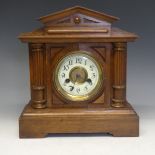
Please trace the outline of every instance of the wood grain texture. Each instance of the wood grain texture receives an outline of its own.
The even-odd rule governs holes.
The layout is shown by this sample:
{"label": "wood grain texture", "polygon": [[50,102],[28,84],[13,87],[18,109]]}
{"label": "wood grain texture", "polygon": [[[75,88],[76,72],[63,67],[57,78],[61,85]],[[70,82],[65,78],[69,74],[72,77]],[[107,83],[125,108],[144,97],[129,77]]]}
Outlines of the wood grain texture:
{"label": "wood grain texture", "polygon": [[115,43],[113,44],[114,48],[113,54],[114,56],[114,60],[113,67],[114,73],[113,84],[112,88],[113,86],[113,91],[112,106],[117,107],[121,107],[125,106],[126,98],[126,55],[127,51],[126,50],[126,45],[127,47],[126,43]]}
{"label": "wood grain texture", "polygon": [[91,10],[87,8],[79,6],[74,6],[76,7],[69,8],[62,11],[61,11],[47,15],[39,18],[40,21],[45,24],[50,21],[53,20],[57,20],[65,17],[76,13],[80,13],[88,16],[93,17],[96,19],[99,19],[103,21],[104,20],[111,22],[111,23],[116,21],[120,19],[119,18],[103,13],[101,13],[97,11]]}
{"label": "wood grain texture", "polygon": [[115,110],[116,109],[109,109],[95,108],[97,109],[92,108],[64,109],[42,109],[35,111],[37,110],[32,109],[30,105],[27,105],[19,119],[20,124],[19,129],[20,138],[42,138],[46,136],[50,133],[108,133],[118,137],[122,136],[126,136],[130,137],[139,135],[139,120],[137,115],[134,111],[130,105],[128,105],[128,108]]}
{"label": "wood grain texture", "polygon": [[[115,136],[139,136],[139,117],[127,101],[126,96],[126,71],[127,49],[127,42],[134,41],[139,37],[136,34],[112,27],[112,23],[118,19],[118,18],[81,7],[74,7],[47,16],[41,17],[40,20],[43,24],[42,28],[26,33],[21,34],[19,37],[20,40],[29,44],[30,77],[31,95],[31,99],[28,105],[27,104],[19,119],[19,134],[20,138],[37,138],[44,137],[50,133],[109,133]],[[70,101],[59,94],[55,86],[54,79],[55,69],[59,61],[67,55],[77,51],[82,51],[91,56],[97,61],[101,68],[103,75],[101,84],[101,88],[90,100],[77,102]]]}
{"label": "wood grain texture", "polygon": [[[61,42],[65,43],[70,42],[70,43],[81,42],[117,42],[126,42],[135,41],[138,37],[136,34],[132,33],[116,28],[112,28],[111,30],[111,34],[107,36],[106,34],[106,36],[101,33],[87,33],[83,35],[83,33],[79,33],[65,34],[49,34],[45,33],[43,29],[38,29],[32,32],[24,33],[19,36],[19,38],[22,42],[43,43],[63,43]],[[88,28],[89,30],[89,27]]]}
{"label": "wood grain texture", "polygon": [[[49,99],[47,104],[51,107],[79,107],[104,106],[108,106],[110,103],[110,99],[108,95],[108,89],[110,89],[109,80],[109,74],[110,70],[106,68],[106,62],[108,63],[110,58],[106,58],[111,55],[107,55],[104,53],[109,52],[110,54],[112,47],[107,43],[89,43],[85,44],[81,43],[71,44],[67,43],[69,44],[50,44],[46,45],[47,47],[47,53],[51,53],[46,55],[48,55],[47,61],[48,75],[47,77],[48,79],[47,87],[48,91],[47,95]],[[63,97],[57,92],[53,82],[54,75],[55,69],[59,61],[60,60],[65,56],[72,53],[78,51],[82,51],[82,52],[91,56],[96,59],[99,64],[103,64],[101,66],[102,71],[104,74],[103,80],[102,87],[101,91],[97,93],[91,101],[79,102],[74,102],[67,100]],[[89,104],[90,102],[95,104]],[[105,97],[105,93],[107,94]]]}

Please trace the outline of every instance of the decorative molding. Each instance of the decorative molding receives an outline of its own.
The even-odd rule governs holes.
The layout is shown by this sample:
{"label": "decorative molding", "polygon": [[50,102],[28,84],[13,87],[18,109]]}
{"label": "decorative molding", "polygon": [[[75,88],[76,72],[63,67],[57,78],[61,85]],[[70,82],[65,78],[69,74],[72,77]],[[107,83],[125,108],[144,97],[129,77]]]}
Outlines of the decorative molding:
{"label": "decorative molding", "polygon": [[33,84],[32,89],[35,90],[44,90],[45,88],[45,86],[34,86]]}
{"label": "decorative molding", "polygon": [[114,51],[117,52],[122,52],[126,51],[127,45],[128,44],[121,42],[117,42],[119,43],[114,43]]}
{"label": "decorative molding", "polygon": [[65,19],[55,22],[57,23],[55,24],[65,24],[68,23],[66,24],[71,23],[71,19],[69,18]]}
{"label": "decorative molding", "polygon": [[73,29],[69,30],[63,29],[56,29],[58,30],[52,29],[48,29],[47,32],[50,33],[56,34],[59,33],[108,33],[108,29],[94,30],[96,29],[92,30],[88,29],[84,30],[80,29]]}
{"label": "decorative molding", "polygon": [[50,56],[53,55],[54,55],[63,50],[65,47],[61,46],[63,47],[59,46],[60,47],[56,46],[57,47],[52,46],[51,48],[50,46]]}
{"label": "decorative molding", "polygon": [[[117,103],[121,104],[120,103],[122,104],[126,101],[125,100],[117,99],[112,99],[113,102]],[[118,108],[118,105],[116,105],[117,106]],[[121,106],[119,106],[119,107],[120,107]]]}
{"label": "decorative molding", "polygon": [[83,22],[86,23],[90,23],[88,24],[93,23],[100,23],[100,22],[93,20],[85,18],[83,18]]}
{"label": "decorative molding", "polygon": [[90,47],[97,52],[103,59],[105,62],[106,60],[106,47]]}
{"label": "decorative molding", "polygon": [[112,87],[115,89],[125,89],[127,87],[124,85],[113,85]]}
{"label": "decorative molding", "polygon": [[76,16],[73,20],[75,24],[80,24],[81,22],[81,18],[77,16],[77,18]]}
{"label": "decorative molding", "polygon": [[65,26],[66,27],[76,26],[81,27],[90,25],[89,26],[89,27],[94,26],[92,27],[96,26],[101,27],[104,29],[104,28],[110,30],[111,26],[111,22],[110,24],[109,22],[97,19],[90,16],[85,15],[80,13],[73,13],[75,14],[59,19],[46,22],[44,28],[45,26],[45,30],[47,27],[47,29],[51,27],[57,27],[55,26],[61,27]]}
{"label": "decorative molding", "polygon": [[69,8],[67,9],[62,11],[47,15],[39,18],[39,19],[43,24],[48,22],[51,21],[59,19],[60,17],[62,18],[66,18],[64,17],[70,16],[76,14],[81,14],[87,16],[88,16],[99,19],[99,20],[106,21],[110,23],[112,23],[118,20],[119,20],[119,18],[109,15],[92,10],[82,7],[76,6],[77,7]]}

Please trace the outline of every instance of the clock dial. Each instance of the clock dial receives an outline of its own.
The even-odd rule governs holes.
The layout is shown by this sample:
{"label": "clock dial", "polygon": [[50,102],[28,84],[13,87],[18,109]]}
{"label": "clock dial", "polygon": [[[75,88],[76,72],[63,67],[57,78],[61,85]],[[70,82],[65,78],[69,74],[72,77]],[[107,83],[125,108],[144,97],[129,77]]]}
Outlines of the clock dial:
{"label": "clock dial", "polygon": [[102,76],[102,72],[100,67],[96,60],[92,57],[82,52],[76,52],[78,53],[73,53],[69,55],[68,55],[62,59],[61,59],[56,68],[54,79],[55,78],[56,89],[57,87],[58,92],[68,99],[74,101],[82,101],[87,100],[93,97],[97,94],[97,93],[101,87]]}

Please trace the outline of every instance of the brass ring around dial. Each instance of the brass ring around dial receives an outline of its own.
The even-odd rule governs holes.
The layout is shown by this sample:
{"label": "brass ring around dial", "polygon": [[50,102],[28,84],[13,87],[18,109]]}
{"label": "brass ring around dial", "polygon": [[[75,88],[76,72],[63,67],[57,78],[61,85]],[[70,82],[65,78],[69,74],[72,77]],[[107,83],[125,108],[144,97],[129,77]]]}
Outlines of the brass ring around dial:
{"label": "brass ring around dial", "polygon": [[[58,93],[65,99],[71,101],[88,101],[90,100],[98,97],[98,93],[101,89],[103,85],[103,73],[100,65],[95,58],[94,58],[85,52],[87,51],[75,51],[66,55],[62,58],[60,59],[56,65],[55,71],[54,72],[54,76],[53,76],[55,83],[54,81],[54,85]],[[60,83],[58,76],[59,74],[60,69],[65,61],[65,60],[75,56],[82,56],[88,59],[94,63],[98,71],[98,76],[97,83],[94,89],[90,92],[84,95],[75,95],[71,94],[64,89]],[[79,68],[79,67],[83,68],[86,72],[84,77],[85,77],[84,79],[88,80],[87,70],[83,67],[79,65],[74,67],[71,70],[76,67]],[[69,71],[69,77],[68,77],[70,81],[75,81],[71,77],[71,71]],[[75,84],[81,84],[76,82]],[[78,82],[79,82],[82,80],[78,80]]]}

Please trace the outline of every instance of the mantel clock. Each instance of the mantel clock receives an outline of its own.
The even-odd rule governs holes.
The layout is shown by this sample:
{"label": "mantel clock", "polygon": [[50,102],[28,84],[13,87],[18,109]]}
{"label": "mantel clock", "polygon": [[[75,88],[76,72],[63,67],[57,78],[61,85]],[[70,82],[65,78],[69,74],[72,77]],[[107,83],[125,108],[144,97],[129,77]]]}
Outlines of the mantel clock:
{"label": "mantel clock", "polygon": [[19,134],[21,138],[33,138],[44,137],[49,133],[108,133],[114,136],[138,136],[139,132],[139,120],[138,116],[126,99],[126,72],[127,50],[127,42],[134,41],[138,36],[134,34],[117,28],[112,27],[112,23],[118,20],[119,18],[82,7],[77,6],[50,15],[44,16],[39,19],[43,25],[42,27],[31,32],[21,34],[18,39],[29,44],[30,83],[31,99],[24,109],[19,119]]}

